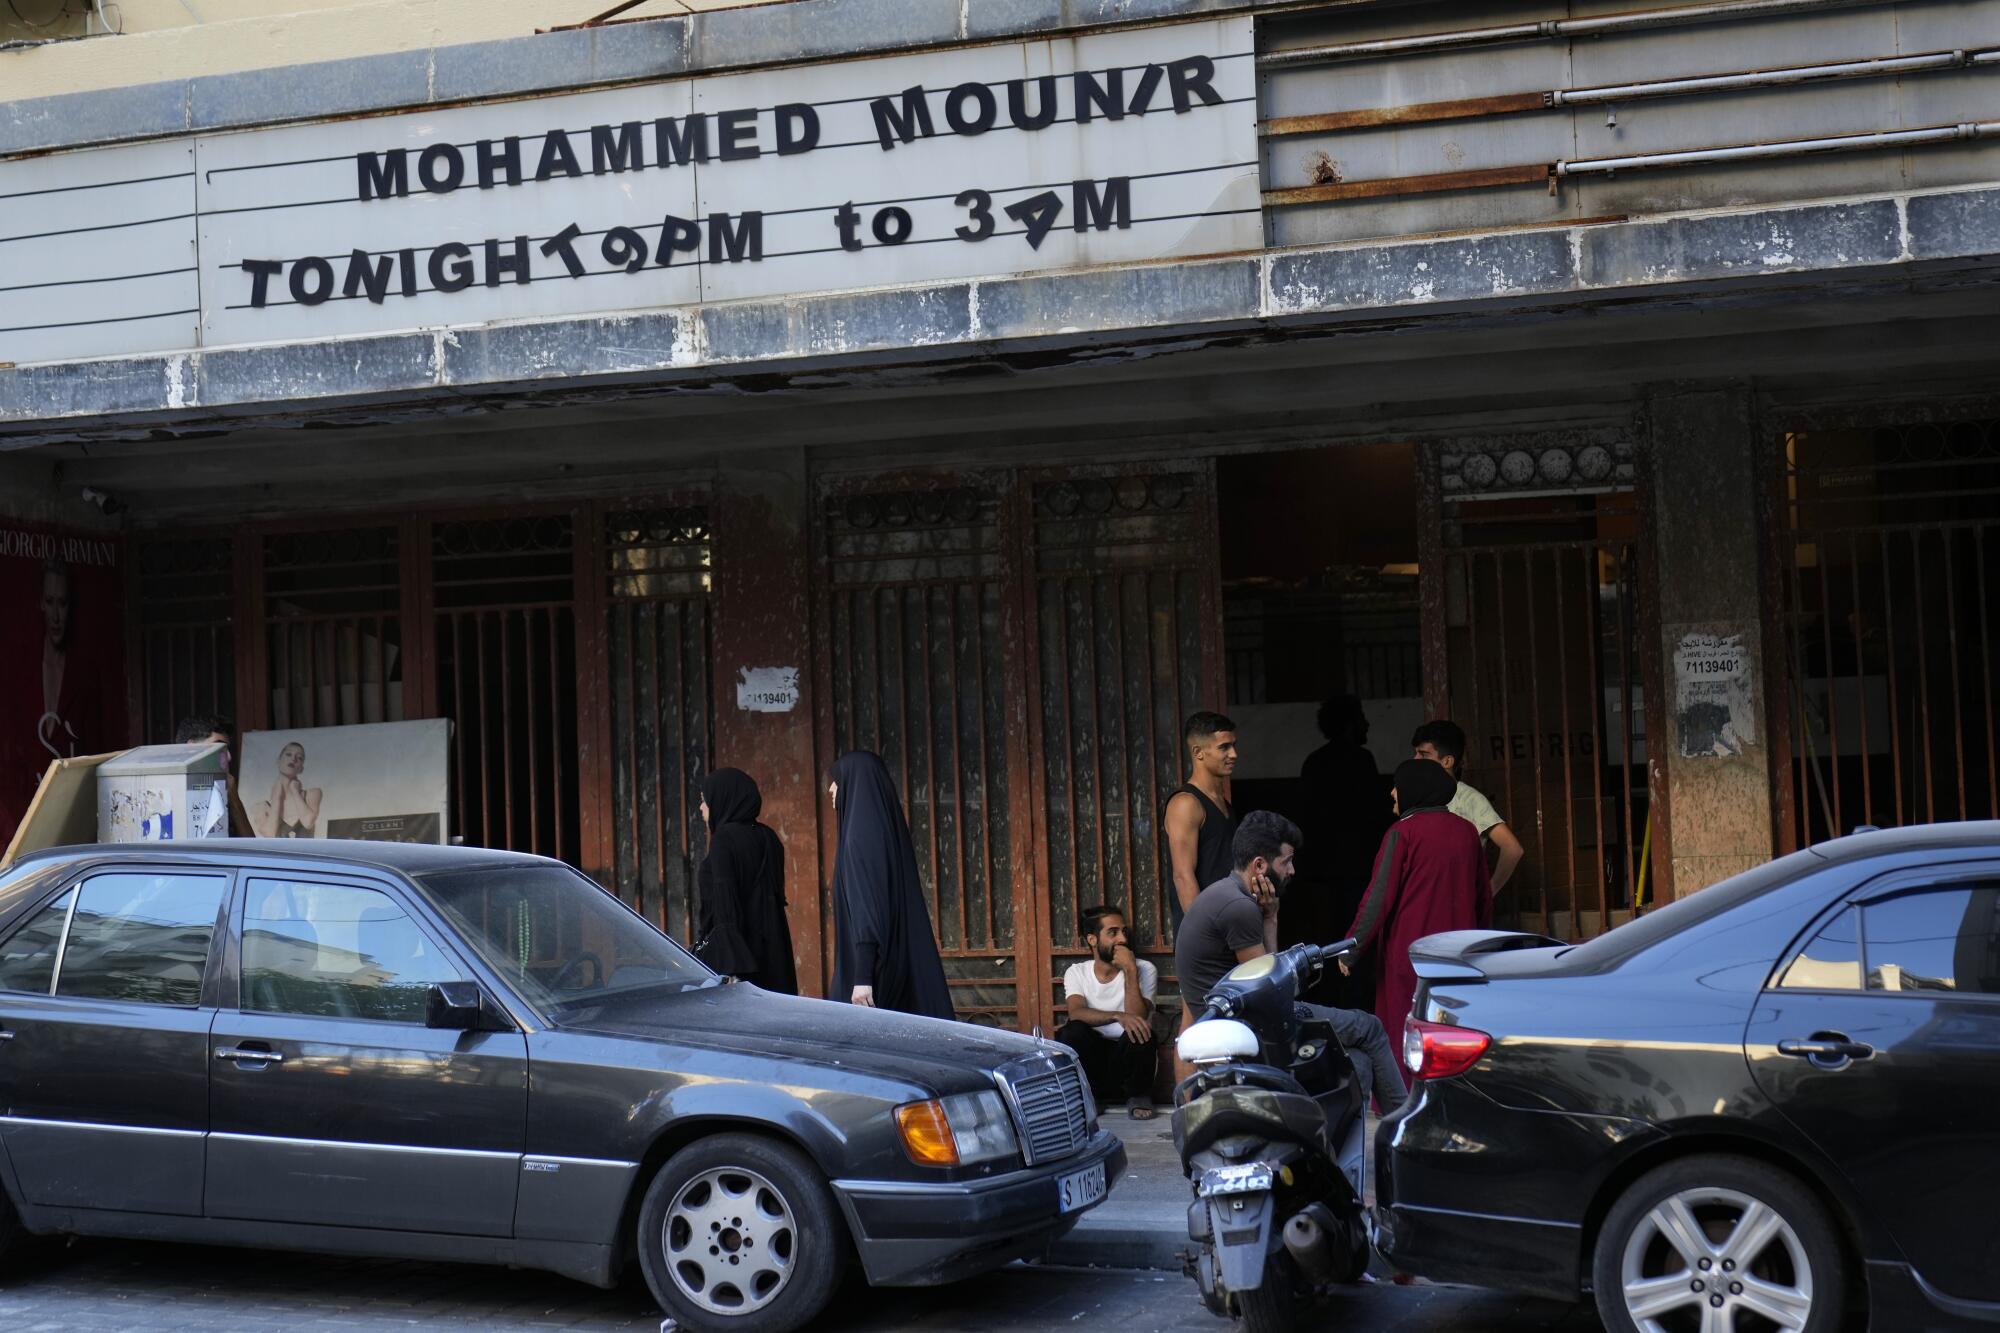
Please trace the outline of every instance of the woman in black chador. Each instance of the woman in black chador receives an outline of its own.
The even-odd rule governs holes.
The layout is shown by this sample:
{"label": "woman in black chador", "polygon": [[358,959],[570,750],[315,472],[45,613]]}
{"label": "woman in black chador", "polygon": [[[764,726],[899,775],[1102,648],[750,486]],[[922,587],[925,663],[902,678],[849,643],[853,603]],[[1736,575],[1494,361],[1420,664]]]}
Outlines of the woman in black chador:
{"label": "woman in black chador", "polygon": [[716,971],[776,992],[798,993],[791,940],[785,911],[783,846],[773,830],[758,822],[762,799],[754,780],[741,771],[727,768],[714,771],[702,781],[702,812],[709,829],[709,851],[699,870],[700,912],[697,954]]}
{"label": "woman in black chador", "polygon": [[836,955],[831,998],[943,1019],[956,1018],[918,875],[914,846],[897,792],[882,760],[872,752],[858,751],[843,755],[831,769],[829,792],[835,804],[839,837],[833,884]]}

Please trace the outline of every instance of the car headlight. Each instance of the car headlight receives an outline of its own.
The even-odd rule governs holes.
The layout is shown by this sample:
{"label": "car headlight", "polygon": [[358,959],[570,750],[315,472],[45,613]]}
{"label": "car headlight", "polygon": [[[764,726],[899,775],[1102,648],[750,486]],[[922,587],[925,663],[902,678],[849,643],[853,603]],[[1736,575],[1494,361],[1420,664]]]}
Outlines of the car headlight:
{"label": "car headlight", "polygon": [[1015,1154],[1017,1142],[1005,1104],[996,1091],[980,1091],[898,1106],[894,1117],[905,1151],[919,1164],[938,1166],[970,1165]]}

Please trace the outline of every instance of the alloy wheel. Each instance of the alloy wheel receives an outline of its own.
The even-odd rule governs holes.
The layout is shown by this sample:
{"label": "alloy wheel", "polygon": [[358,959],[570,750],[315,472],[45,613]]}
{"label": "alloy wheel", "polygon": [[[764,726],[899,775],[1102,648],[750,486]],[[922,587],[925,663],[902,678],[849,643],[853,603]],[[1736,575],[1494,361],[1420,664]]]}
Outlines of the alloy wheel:
{"label": "alloy wheel", "polygon": [[1814,1275],[1797,1231],[1777,1210],[1750,1195],[1722,1188],[1696,1188],[1677,1192],[1660,1201],[1633,1229],[1622,1255],[1621,1278],[1625,1308],[1641,1333],[1794,1333],[1805,1328],[1813,1309]]}
{"label": "alloy wheel", "polygon": [[702,1172],[682,1186],[667,1210],[661,1238],[666,1265],[680,1291],[704,1311],[737,1317],[763,1309],[779,1295],[793,1274],[798,1232],[791,1208],[782,1194],[760,1173],[737,1167],[721,1167]]}

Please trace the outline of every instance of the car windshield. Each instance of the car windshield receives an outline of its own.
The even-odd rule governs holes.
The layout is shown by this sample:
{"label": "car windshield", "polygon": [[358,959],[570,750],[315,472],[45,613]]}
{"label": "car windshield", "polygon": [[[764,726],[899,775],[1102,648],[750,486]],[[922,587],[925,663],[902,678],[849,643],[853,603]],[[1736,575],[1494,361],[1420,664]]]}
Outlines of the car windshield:
{"label": "car windshield", "polygon": [[719,984],[719,979],[688,952],[591,881],[563,866],[514,864],[423,876],[420,882],[428,895],[488,964],[532,1004],[557,1023],[563,1008],[648,990],[672,993]]}

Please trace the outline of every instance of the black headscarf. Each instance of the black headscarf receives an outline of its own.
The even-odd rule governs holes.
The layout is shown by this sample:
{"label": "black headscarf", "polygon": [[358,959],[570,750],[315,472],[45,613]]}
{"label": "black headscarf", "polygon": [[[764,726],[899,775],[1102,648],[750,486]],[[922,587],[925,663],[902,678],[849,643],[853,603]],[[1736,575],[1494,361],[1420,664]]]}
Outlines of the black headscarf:
{"label": "black headscarf", "polygon": [[699,872],[700,907],[698,954],[712,969],[774,991],[796,995],[797,982],[784,898],[784,856],[782,844],[772,830],[758,822],[762,799],[754,780],[737,769],[718,769],[702,780],[702,793],[709,810],[710,846]]}
{"label": "black headscarf", "polygon": [[836,947],[832,998],[846,1002],[856,985],[872,985],[876,1007],[947,1019],[955,1017],[918,873],[914,846],[901,803],[885,765],[876,754],[858,750],[842,756],[832,768],[839,836],[833,883]]}
{"label": "black headscarf", "polygon": [[1456,792],[1457,782],[1439,763],[1432,760],[1415,758],[1403,761],[1396,770],[1394,781],[1399,814],[1407,815],[1420,810],[1442,809],[1448,807]]}

